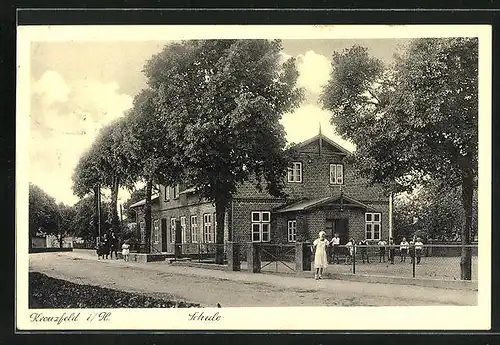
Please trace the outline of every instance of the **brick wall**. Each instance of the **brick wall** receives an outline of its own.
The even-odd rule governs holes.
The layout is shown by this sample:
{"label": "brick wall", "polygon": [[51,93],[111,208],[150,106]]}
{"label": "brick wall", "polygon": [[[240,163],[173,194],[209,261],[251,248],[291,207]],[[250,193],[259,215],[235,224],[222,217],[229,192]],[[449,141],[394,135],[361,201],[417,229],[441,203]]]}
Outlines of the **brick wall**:
{"label": "brick wall", "polygon": [[[366,179],[360,177],[351,165],[346,164],[342,155],[335,154],[328,144],[323,145],[322,154],[318,155],[318,142],[316,141],[302,148],[301,151],[295,161],[302,163],[302,182],[285,182],[285,192],[288,194],[290,199],[311,198],[318,198],[332,196],[340,194],[340,185],[334,185],[330,184],[330,164],[343,164],[344,182],[342,189],[345,194],[363,202],[387,200],[381,185],[376,185],[370,186]],[[246,197],[273,198],[267,192],[258,190],[255,186],[255,181],[250,181],[239,186],[238,191],[235,197],[242,198]]]}
{"label": "brick wall", "polygon": [[[211,203],[203,203],[192,205],[187,205],[160,211],[157,217],[167,219],[167,241],[168,239],[167,249],[168,253],[173,252],[174,245],[171,236],[171,218],[175,218],[180,221],[181,217],[185,217],[186,221],[186,226],[185,239],[184,243],[192,243],[191,224],[191,216],[197,216],[197,223],[198,243],[203,243],[203,230],[204,220],[203,215],[208,213],[212,215],[212,228],[215,234],[216,233],[215,226],[215,206]],[[228,241],[228,213],[226,212],[224,224],[224,241]],[[186,245],[182,248],[190,248],[190,251],[194,251],[197,247],[197,245],[190,246]]]}
{"label": "brick wall", "polygon": [[[245,243],[246,242],[251,242],[251,212],[256,211],[271,211],[282,204],[282,202],[277,202],[271,199],[264,199],[260,200],[233,200],[231,214],[232,224],[233,228],[231,229],[232,237],[232,241]],[[272,242],[277,240],[277,230],[276,216],[271,214],[271,232],[270,237]]]}
{"label": "brick wall", "polygon": [[[320,156],[319,154],[319,141],[314,141],[302,147],[296,161],[302,162],[302,183],[286,183],[285,191],[289,196],[288,201],[270,196],[267,192],[258,190],[255,186],[255,181],[250,181],[240,185],[226,213],[225,230],[225,240],[230,240],[238,242],[251,242],[251,211],[271,211],[278,206],[304,198],[312,199],[336,195],[340,195],[340,185],[330,185],[330,164],[344,164],[344,183],[341,188],[345,194],[381,212],[382,213],[381,236],[386,239],[388,235],[388,197],[384,195],[383,190],[379,185],[369,186],[366,179],[361,178],[350,165],[345,164],[343,155],[324,140]],[[203,213],[215,213],[215,207],[205,200],[200,200],[199,196],[193,193],[179,195],[178,199],[173,199],[172,189],[169,200],[165,200],[165,187],[160,187],[159,205],[160,211],[154,213],[154,217],[167,219],[168,251],[173,251],[173,246],[170,239],[170,218],[174,217],[179,220],[182,215],[186,217],[187,234],[186,239],[190,243],[190,215],[198,215],[198,231],[202,239]],[[308,233],[298,234],[298,240],[308,239],[312,240],[316,238],[319,231],[324,230],[325,226],[325,219],[349,218],[349,234],[359,240],[365,237],[365,232],[364,210],[346,208],[343,212],[321,209],[308,214],[294,214],[297,221],[297,230],[308,228]],[[278,242],[287,242],[287,224],[288,218],[292,219],[290,215],[272,215],[271,220],[271,241]],[[186,187],[181,185],[180,192]],[[161,243],[157,244],[161,249]]]}
{"label": "brick wall", "polygon": [[[342,211],[323,208],[319,208],[306,213],[292,213],[280,214],[276,222],[276,238],[286,242],[288,231],[287,224],[289,220],[297,220],[297,240],[302,241],[312,241],[317,238],[319,231],[325,231],[326,219],[347,219],[348,237],[353,237],[357,242],[365,238],[365,210],[360,208],[347,208]],[[388,235],[388,220],[387,207],[385,210],[382,205],[369,205],[381,212],[381,234],[382,238],[387,239]],[[332,234],[328,233],[326,237],[331,238]]]}
{"label": "brick wall", "polygon": [[179,189],[180,193],[177,199],[173,199],[173,192],[171,186],[166,188],[170,188],[170,195],[168,200],[165,199],[165,187],[160,185],[159,201],[160,199],[160,209],[164,210],[165,209],[173,209],[184,206],[189,205],[197,205],[195,204],[210,202],[205,199],[200,199],[199,195],[192,193],[182,193],[184,189],[190,187],[182,184]]}

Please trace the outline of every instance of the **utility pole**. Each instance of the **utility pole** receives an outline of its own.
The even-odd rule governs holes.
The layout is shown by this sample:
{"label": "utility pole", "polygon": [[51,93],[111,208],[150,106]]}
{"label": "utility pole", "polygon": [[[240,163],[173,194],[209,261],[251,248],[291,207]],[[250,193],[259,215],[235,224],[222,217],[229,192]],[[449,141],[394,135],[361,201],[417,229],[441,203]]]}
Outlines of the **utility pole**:
{"label": "utility pole", "polygon": [[98,232],[98,239],[97,243],[100,243],[101,235],[101,189],[100,184],[97,184],[97,196],[96,194],[97,200],[97,214]]}
{"label": "utility pole", "polygon": [[393,238],[393,193],[391,192],[389,196],[389,238]]}

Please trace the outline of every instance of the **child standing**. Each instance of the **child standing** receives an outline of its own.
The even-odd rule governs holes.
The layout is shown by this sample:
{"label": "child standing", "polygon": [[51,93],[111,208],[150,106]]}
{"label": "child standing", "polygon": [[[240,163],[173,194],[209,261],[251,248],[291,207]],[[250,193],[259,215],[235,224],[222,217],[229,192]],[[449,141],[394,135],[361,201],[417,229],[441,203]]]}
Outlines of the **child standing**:
{"label": "child standing", "polygon": [[421,260],[422,253],[423,249],[423,244],[421,240],[421,238],[417,238],[417,239],[414,245],[415,245],[415,254],[417,261],[417,262],[415,263],[420,264]]}
{"label": "child standing", "polygon": [[126,240],[122,245],[122,254],[124,261],[129,261],[129,245]]}
{"label": "child standing", "polygon": [[355,254],[355,250],[354,245],[355,243],[354,239],[351,238],[346,245],[347,251],[347,253],[345,263],[346,265],[351,263],[353,259]]}
{"label": "child standing", "polygon": [[385,262],[385,251],[386,253],[385,247],[387,243],[382,239],[380,239],[378,243],[379,249],[379,261],[380,263]]}
{"label": "child standing", "polygon": [[401,262],[405,262],[406,261],[406,257],[408,253],[409,245],[409,244],[404,236],[400,244],[400,248]]}
{"label": "child standing", "polygon": [[365,238],[363,240],[359,242],[359,243],[361,250],[361,254],[362,262],[365,263],[365,259],[366,259],[366,263],[369,263],[369,258],[367,252],[367,247],[368,243]]}
{"label": "child standing", "polygon": [[333,257],[332,258],[332,263],[339,263],[339,251],[340,239],[337,233],[335,233],[334,236],[330,242],[330,243],[332,246]]}
{"label": "child standing", "polygon": [[315,279],[322,279],[322,275],[323,271],[328,265],[327,258],[327,253],[326,249],[329,243],[329,241],[325,238],[326,234],[324,231],[320,231],[319,236],[313,243],[313,250],[315,254],[314,257],[315,275]]}

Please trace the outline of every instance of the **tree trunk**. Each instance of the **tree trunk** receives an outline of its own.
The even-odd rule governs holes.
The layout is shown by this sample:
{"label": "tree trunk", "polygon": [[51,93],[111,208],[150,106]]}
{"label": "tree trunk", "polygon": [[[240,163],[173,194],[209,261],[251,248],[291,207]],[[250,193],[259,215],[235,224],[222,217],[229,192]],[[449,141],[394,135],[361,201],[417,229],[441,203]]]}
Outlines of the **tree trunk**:
{"label": "tree trunk", "polygon": [[215,260],[216,264],[224,264],[224,226],[226,206],[228,205],[227,198],[220,197],[222,198],[217,198],[215,203],[216,207],[216,251]]}
{"label": "tree trunk", "polygon": [[29,240],[29,253],[31,253],[33,249],[33,236],[32,236],[30,231]]}
{"label": "tree trunk", "polygon": [[146,253],[151,253],[151,218],[151,206],[152,184],[152,180],[148,180],[146,186],[146,191],[144,211],[145,215],[145,240],[146,244],[145,249]]}
{"label": "tree trunk", "polygon": [[94,191],[95,195],[95,211],[94,215],[95,219],[95,227],[96,225],[95,231],[97,240],[96,242],[96,246],[100,243],[101,231],[101,207],[100,203],[101,199],[100,190],[99,184],[98,186],[96,186]]}
{"label": "tree trunk", "polygon": [[472,215],[472,206],[474,185],[473,184],[473,177],[469,175],[463,179],[462,184],[462,203],[465,213],[465,223],[462,229],[461,240],[462,247],[461,254],[460,268],[461,266],[461,280],[471,280],[472,262],[472,258],[471,237]]}
{"label": "tree trunk", "polygon": [[118,236],[119,232],[120,232],[118,212],[117,211],[117,205],[118,195],[119,185],[119,181],[118,177],[114,176],[113,178],[113,182],[111,190],[111,222],[112,232],[113,232]]}

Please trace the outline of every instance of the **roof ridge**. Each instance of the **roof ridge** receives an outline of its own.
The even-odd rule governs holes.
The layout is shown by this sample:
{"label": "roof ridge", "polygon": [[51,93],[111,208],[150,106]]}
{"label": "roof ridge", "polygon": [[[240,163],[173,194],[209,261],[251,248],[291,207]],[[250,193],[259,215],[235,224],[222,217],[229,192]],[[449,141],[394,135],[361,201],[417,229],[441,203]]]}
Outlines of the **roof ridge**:
{"label": "roof ridge", "polygon": [[299,147],[299,148],[309,144],[315,141],[320,139],[324,140],[331,145],[336,148],[343,153],[347,155],[351,155],[352,153],[336,142],[332,139],[322,134],[318,134],[308,139],[298,143],[293,146],[294,147]]}

